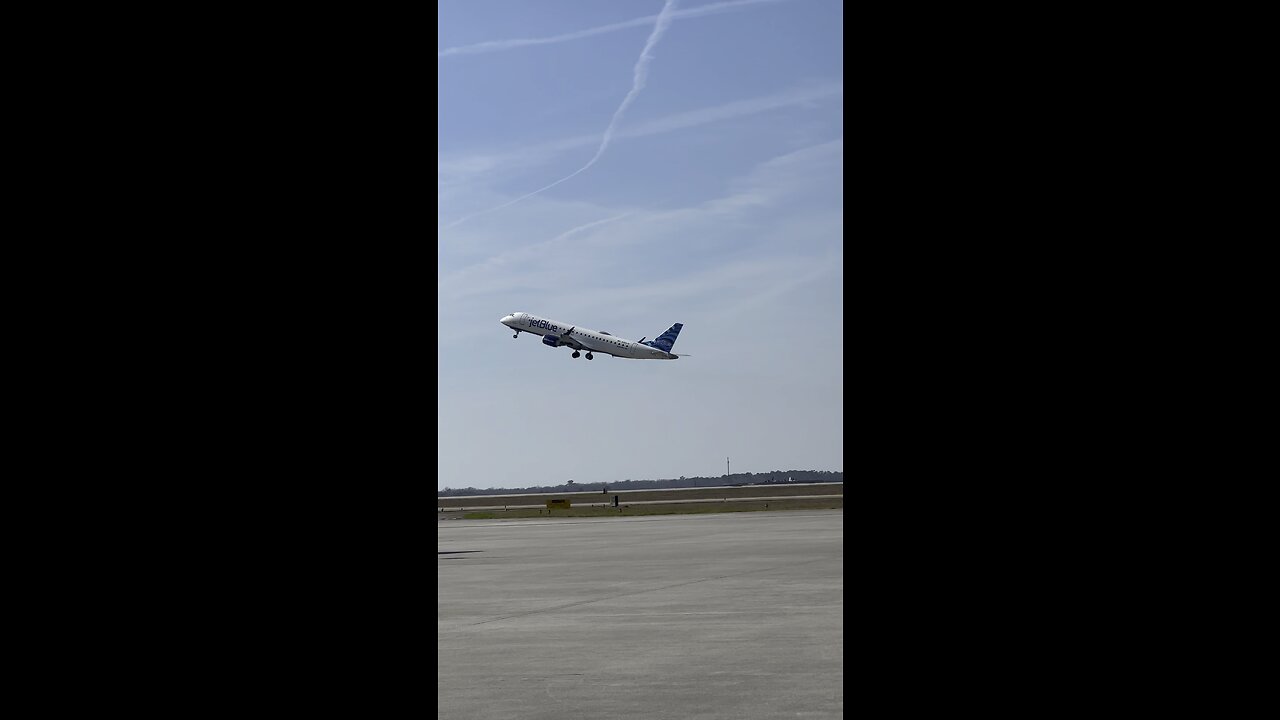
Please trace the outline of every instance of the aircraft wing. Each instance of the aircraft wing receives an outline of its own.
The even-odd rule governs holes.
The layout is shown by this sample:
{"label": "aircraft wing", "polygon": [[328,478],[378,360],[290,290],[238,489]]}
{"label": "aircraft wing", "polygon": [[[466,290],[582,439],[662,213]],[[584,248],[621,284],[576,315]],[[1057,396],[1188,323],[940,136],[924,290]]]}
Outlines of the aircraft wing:
{"label": "aircraft wing", "polygon": [[566,339],[571,342],[561,341],[569,345],[572,341],[573,350],[585,350],[589,352],[609,352],[609,356],[613,354],[603,347],[600,347],[600,343],[596,342],[585,336],[574,336]]}
{"label": "aircraft wing", "polygon": [[559,344],[569,347],[575,350],[594,353],[599,353],[614,354],[601,347],[589,337],[581,335],[573,335],[572,328],[559,337]]}
{"label": "aircraft wing", "polygon": [[597,342],[591,337],[572,333],[575,328],[571,328],[559,337],[559,344],[579,351],[616,356],[613,346],[603,343]]}
{"label": "aircraft wing", "polygon": [[566,338],[561,340],[562,343],[569,345],[575,349],[589,352],[597,354],[605,354],[617,357],[615,351],[617,348],[612,345],[595,341],[593,338],[578,335],[571,338]]}
{"label": "aircraft wing", "polygon": [[581,342],[582,336],[576,337],[572,335],[575,328],[570,328],[559,336],[559,344],[569,347],[576,350],[590,350]]}

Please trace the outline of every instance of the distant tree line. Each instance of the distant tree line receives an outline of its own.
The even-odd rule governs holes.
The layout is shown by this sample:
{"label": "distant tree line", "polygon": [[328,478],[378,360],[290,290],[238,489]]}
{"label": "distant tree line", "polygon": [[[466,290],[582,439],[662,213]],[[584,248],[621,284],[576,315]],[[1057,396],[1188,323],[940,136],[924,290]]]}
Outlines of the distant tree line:
{"label": "distant tree line", "polygon": [[438,492],[438,497],[484,495],[503,495],[517,493],[546,493],[619,491],[672,488],[709,487],[755,484],[802,483],[843,483],[843,471],[779,470],[766,473],[737,473],[726,476],[712,477],[681,477],[677,479],[637,480],[628,479],[614,482],[578,484],[572,481],[556,486],[533,486],[521,488],[503,488],[479,489],[471,487],[456,489],[447,487]]}

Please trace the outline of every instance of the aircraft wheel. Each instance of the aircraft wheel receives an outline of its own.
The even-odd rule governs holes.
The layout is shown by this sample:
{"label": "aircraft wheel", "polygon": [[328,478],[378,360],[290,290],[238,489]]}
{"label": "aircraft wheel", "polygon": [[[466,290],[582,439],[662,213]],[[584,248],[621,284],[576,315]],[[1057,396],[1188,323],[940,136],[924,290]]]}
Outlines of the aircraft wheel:
{"label": "aircraft wheel", "polygon": [[590,353],[589,352],[586,356],[586,359],[590,360],[593,359],[593,355]]}
{"label": "aircraft wheel", "polygon": [[581,354],[577,351],[574,351],[571,357],[576,358],[578,358],[580,355]]}
{"label": "aircraft wheel", "polygon": [[517,333],[513,335],[513,338],[518,338],[518,333]]}

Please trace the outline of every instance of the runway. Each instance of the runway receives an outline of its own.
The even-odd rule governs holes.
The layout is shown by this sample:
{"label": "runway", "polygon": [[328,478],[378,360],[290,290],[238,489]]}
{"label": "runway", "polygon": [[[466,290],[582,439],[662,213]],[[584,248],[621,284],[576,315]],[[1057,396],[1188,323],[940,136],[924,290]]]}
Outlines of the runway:
{"label": "runway", "polygon": [[843,510],[601,518],[438,522],[438,718],[837,718],[843,716]]}

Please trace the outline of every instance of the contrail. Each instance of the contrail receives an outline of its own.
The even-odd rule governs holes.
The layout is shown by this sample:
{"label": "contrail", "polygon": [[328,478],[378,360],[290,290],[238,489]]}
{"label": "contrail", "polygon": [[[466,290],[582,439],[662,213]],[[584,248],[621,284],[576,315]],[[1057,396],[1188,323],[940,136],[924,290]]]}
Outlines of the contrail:
{"label": "contrail", "polygon": [[[633,27],[647,25],[655,21],[659,16],[648,16],[630,20],[550,37],[491,41],[456,47],[438,51],[438,57],[467,54],[477,54],[495,52],[529,46],[559,43],[608,33]],[[733,0],[677,11],[670,14],[674,18],[682,18],[697,17],[731,10],[741,7],[759,4],[782,2],[787,0]]]}
{"label": "contrail", "polygon": [[523,246],[487,259],[477,264],[465,267],[446,276],[442,281],[443,286],[452,282],[463,282],[468,276],[478,272],[494,269],[513,262],[535,257],[543,250],[575,235],[599,226],[620,220],[635,214],[638,210],[631,210],[626,212],[577,226],[550,239]]}
{"label": "contrail", "polygon": [[579,226],[571,229],[543,243],[543,245],[549,245],[568,238],[576,234],[597,226],[623,219],[635,213],[637,211],[629,211],[624,213],[585,224]]}
{"label": "contrail", "polygon": [[[799,87],[770,95],[735,101],[720,105],[682,112],[618,129],[613,138],[634,138],[655,135],[799,105],[809,106],[843,94],[842,82],[837,81]],[[547,157],[599,143],[599,138],[593,134],[576,136],[525,147],[509,154],[465,157],[450,161],[438,160],[438,194],[458,176],[469,177],[482,175],[511,163],[526,164],[544,161]]]}
{"label": "contrail", "polygon": [[464,217],[447,226],[446,229],[454,227],[471,218],[505,208],[560,184],[583,172],[597,162],[609,144],[617,124],[625,111],[638,95],[645,85],[648,65],[653,58],[650,52],[660,39],[671,22],[676,0],[666,0],[663,8],[657,17],[653,30],[634,68],[633,87],[615,112],[608,127],[605,131],[600,145],[594,157],[583,167],[571,174],[547,186],[491,209]]}

